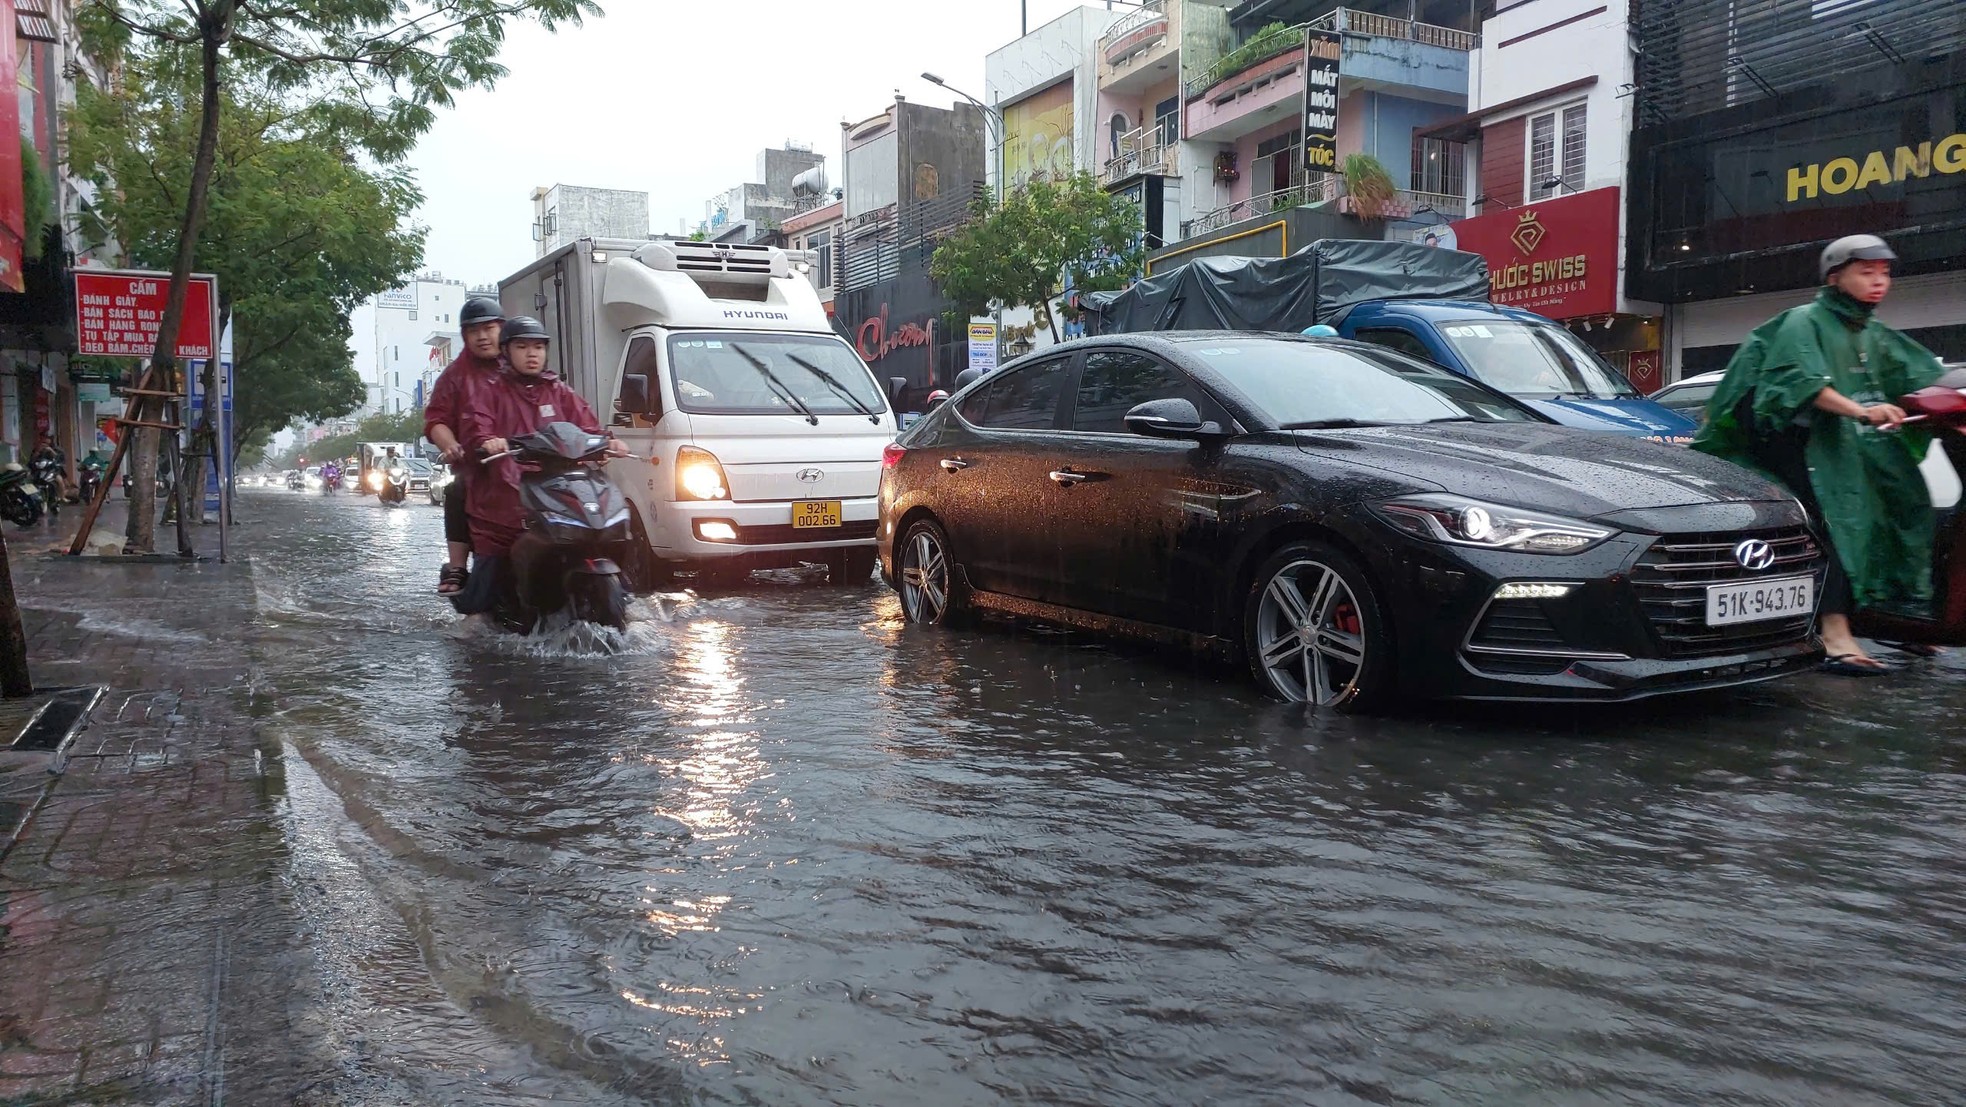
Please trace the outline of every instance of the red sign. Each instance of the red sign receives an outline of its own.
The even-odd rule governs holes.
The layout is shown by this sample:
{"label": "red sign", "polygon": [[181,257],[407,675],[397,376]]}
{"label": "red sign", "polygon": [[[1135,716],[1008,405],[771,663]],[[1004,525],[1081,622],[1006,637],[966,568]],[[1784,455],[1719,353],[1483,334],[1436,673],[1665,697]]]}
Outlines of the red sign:
{"label": "red sign", "polygon": [[[79,269],[75,271],[79,353],[87,355],[148,357],[153,354],[170,286],[169,274],[99,269]],[[217,278],[207,275],[192,275],[176,347],[176,357],[183,359],[209,359],[215,357]]]}
{"label": "red sign", "polygon": [[1620,269],[1618,255],[1620,189],[1613,186],[1499,211],[1452,223],[1458,249],[1484,255],[1491,272],[1491,299],[1495,304],[1533,311],[1557,320],[1616,312]]}
{"label": "red sign", "polygon": [[1661,352],[1656,350],[1650,351],[1632,351],[1628,356],[1627,376],[1633,385],[1642,393],[1650,394],[1662,387],[1661,370]]}
{"label": "red sign", "polygon": [[0,0],[0,91],[0,136],[5,136],[5,141],[0,141],[0,287],[24,293],[23,252],[26,223],[24,205],[22,147],[14,137],[20,133],[19,99],[14,91],[18,80],[15,7],[14,0]]}
{"label": "red sign", "polygon": [[903,323],[890,330],[889,305],[883,304],[880,314],[864,320],[857,330],[855,346],[864,361],[871,362],[878,361],[899,348],[930,345],[931,339],[930,332],[921,324]]}

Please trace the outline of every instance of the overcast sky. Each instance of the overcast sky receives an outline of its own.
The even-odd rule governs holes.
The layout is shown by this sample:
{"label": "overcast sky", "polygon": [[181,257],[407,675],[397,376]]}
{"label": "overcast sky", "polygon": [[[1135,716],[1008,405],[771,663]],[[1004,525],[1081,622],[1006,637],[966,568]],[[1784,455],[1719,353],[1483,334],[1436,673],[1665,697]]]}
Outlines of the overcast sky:
{"label": "overcast sky", "polygon": [[[897,89],[911,101],[947,107],[954,97],[918,78],[926,70],[981,98],[985,55],[1019,36],[1019,0],[600,0],[607,16],[553,36],[529,26],[512,33],[500,59],[511,72],[493,91],[469,94],[440,118],[410,160],[427,198],[419,217],[429,228],[426,265],[468,283],[497,281],[533,258],[531,189],[558,183],[648,191],[653,232],[675,232],[680,218],[701,219],[708,198],[754,178],[757,153],[792,139],[828,156],[831,184],[839,186],[840,121],[859,121],[886,109]],[[1032,29],[1081,4],[1068,0],[1027,0]]]}

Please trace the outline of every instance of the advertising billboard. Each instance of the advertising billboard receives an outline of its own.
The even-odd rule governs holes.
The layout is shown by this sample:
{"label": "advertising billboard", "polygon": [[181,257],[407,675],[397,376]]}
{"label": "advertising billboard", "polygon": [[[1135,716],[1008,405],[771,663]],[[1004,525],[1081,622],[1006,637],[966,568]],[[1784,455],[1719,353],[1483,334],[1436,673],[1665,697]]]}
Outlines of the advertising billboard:
{"label": "advertising billboard", "polygon": [[1074,170],[1074,113],[1073,82],[1068,79],[1003,108],[1005,147],[1003,154],[1004,174],[1012,188],[1019,187],[1040,173],[1055,179],[1070,176]]}

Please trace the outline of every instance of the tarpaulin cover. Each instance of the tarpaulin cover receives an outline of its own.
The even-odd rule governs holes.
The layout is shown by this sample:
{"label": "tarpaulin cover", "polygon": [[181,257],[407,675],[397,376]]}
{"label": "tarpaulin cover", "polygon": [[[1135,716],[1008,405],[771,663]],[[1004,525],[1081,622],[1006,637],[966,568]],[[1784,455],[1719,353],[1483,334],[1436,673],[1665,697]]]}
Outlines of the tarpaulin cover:
{"label": "tarpaulin cover", "polygon": [[1487,264],[1481,255],[1408,242],[1322,238],[1283,258],[1217,256],[1198,259],[1145,279],[1123,292],[1089,293],[1079,300],[1088,313],[1088,332],[1108,334],[1164,330],[1202,330],[1209,329],[1295,331],[1329,320],[1344,309],[1365,301],[1385,299],[1453,299],[1488,302],[1490,286]]}

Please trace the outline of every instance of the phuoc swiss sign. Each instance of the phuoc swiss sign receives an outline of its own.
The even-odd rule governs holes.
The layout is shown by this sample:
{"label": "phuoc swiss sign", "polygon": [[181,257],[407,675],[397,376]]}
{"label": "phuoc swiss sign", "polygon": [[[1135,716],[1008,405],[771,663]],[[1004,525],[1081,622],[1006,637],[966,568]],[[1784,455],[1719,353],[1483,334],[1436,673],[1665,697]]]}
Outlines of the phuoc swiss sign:
{"label": "phuoc swiss sign", "polygon": [[1303,147],[1305,168],[1312,171],[1336,172],[1338,168],[1336,135],[1339,98],[1339,71],[1342,42],[1340,34],[1334,31],[1310,30],[1307,34]]}
{"label": "phuoc swiss sign", "polygon": [[1554,319],[1614,313],[1617,305],[1618,265],[1619,188],[1609,187],[1494,212],[1451,224],[1459,250],[1481,254],[1489,262],[1492,303],[1533,311]]}

